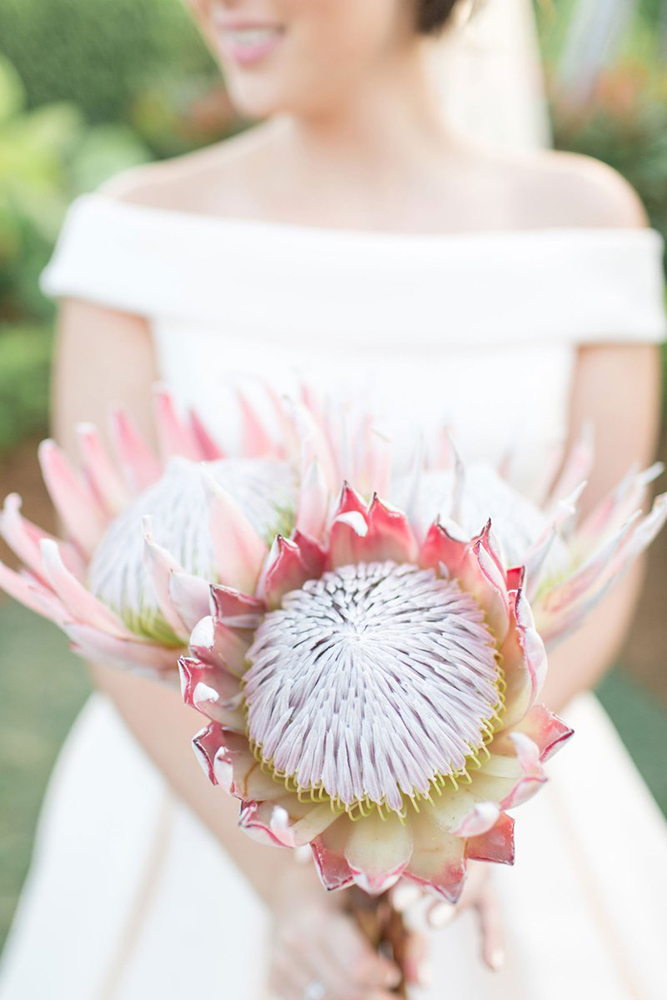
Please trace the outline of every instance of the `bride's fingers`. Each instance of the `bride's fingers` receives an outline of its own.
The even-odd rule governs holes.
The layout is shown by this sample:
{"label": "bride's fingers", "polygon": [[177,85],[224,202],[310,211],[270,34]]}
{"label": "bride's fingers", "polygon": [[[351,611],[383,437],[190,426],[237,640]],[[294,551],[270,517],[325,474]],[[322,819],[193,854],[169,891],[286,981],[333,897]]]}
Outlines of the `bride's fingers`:
{"label": "bride's fingers", "polygon": [[390,892],[391,900],[395,910],[400,913],[407,929],[416,932],[423,931],[425,927],[440,928],[451,920],[456,912],[456,908],[441,898],[435,899],[421,888],[413,883],[404,880],[399,882]]}
{"label": "bride's fingers", "polygon": [[398,912],[404,914],[420,903],[423,897],[423,891],[419,886],[412,882],[405,880],[400,880],[390,891],[390,896],[393,907]]}
{"label": "bride's fingers", "polygon": [[430,966],[428,960],[429,942],[424,934],[411,932],[408,937],[403,958],[403,968],[406,981],[410,984],[426,987],[430,985],[431,977]]}
{"label": "bride's fingers", "polygon": [[[486,869],[484,865],[471,864],[464,889],[457,904],[453,905],[443,900],[430,900],[418,889],[422,899],[415,896],[414,888],[408,883],[398,883],[392,894],[393,906],[403,914],[406,924],[410,926],[421,907],[425,906],[424,916],[427,926],[436,929],[443,928],[468,908],[476,909],[480,929],[482,958],[486,966],[493,971],[499,970],[504,965],[504,945],[501,910]],[[406,967],[406,976],[413,972],[412,964],[409,973]]]}
{"label": "bride's fingers", "polygon": [[396,965],[378,954],[365,939],[349,917],[340,914],[332,915],[323,944],[330,962],[355,984],[380,991],[395,986],[400,980],[400,973]]}
{"label": "bride's fingers", "polygon": [[326,1000],[365,1000],[367,993],[367,986],[354,982],[350,968],[345,966],[332,956],[326,945],[327,941],[323,940],[310,950],[308,957],[311,971],[311,981],[316,981],[320,983],[323,989]]}
{"label": "bride's fingers", "polygon": [[500,906],[491,885],[486,884],[475,905],[478,915],[482,944],[482,956],[487,967],[493,971],[501,969],[504,963],[504,944]]}
{"label": "bride's fingers", "polygon": [[303,995],[306,983],[305,974],[291,958],[282,952],[278,952],[272,957],[268,986],[268,996],[273,1000],[299,1000]]}
{"label": "bride's fingers", "polygon": [[380,956],[365,938],[351,917],[335,908],[312,906],[284,916],[277,922],[270,973],[270,989],[283,1000],[301,1000],[309,985],[317,984],[326,1000],[392,1000],[388,989],[400,980],[400,973],[395,964]]}
{"label": "bride's fingers", "polygon": [[444,927],[453,920],[456,915],[460,912],[460,908],[443,900],[437,900],[428,904],[426,915],[426,919],[429,926],[435,929],[440,929]]}

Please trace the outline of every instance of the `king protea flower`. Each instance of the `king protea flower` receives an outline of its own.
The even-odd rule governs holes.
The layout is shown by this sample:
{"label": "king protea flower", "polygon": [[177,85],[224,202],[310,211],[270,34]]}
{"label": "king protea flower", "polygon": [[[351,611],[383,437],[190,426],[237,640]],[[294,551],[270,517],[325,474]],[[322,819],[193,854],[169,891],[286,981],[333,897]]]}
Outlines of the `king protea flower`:
{"label": "king protea flower", "polygon": [[[0,514],[0,533],[24,565],[18,574],[0,562],[0,587],[25,605],[58,624],[70,638],[74,649],[87,659],[177,680],[177,657],[185,650],[192,627],[208,610],[208,584],[232,578],[237,586],[251,586],[241,560],[235,562],[226,544],[231,530],[237,541],[247,537],[251,552],[266,552],[277,535],[312,526],[300,511],[299,490],[305,498],[320,489],[324,474],[332,484],[348,473],[366,483],[388,481],[387,446],[365,417],[361,426],[342,427],[324,414],[305,389],[301,400],[287,402],[260,384],[252,394],[239,391],[240,447],[228,456],[192,410],[182,418],[165,386],[157,386],[154,397],[158,455],[148,446],[124,410],[113,410],[110,423],[111,455],[93,424],[77,426],[82,468],[77,471],[53,440],[43,441],[38,452],[44,479],[66,536],[57,540],[21,515],[21,497],[10,493]],[[275,430],[268,434],[261,415],[268,413]],[[317,466],[314,460],[316,451],[324,458]]]}
{"label": "king protea flower", "polygon": [[[488,465],[465,469],[451,448],[448,468],[426,470],[393,487],[409,498],[411,515],[374,494],[368,499],[345,484],[332,511],[324,494],[313,491],[307,496],[309,532],[277,537],[267,554],[259,538],[229,532],[228,549],[243,568],[244,585],[211,586],[211,611],[192,630],[189,656],[180,658],[183,698],[211,720],[193,742],[210,780],[241,800],[240,825],[260,841],[291,848],[309,844],[323,883],[331,891],[354,883],[371,894],[381,893],[403,876],[455,902],[461,891],[469,858],[511,864],[514,857],[512,808],[529,799],[546,779],[544,763],[571,736],[571,729],[537,701],[547,666],[545,646],[528,599],[532,593],[546,634],[551,640],[573,628],[666,519],[665,497],[658,498],[648,517],[634,510],[658,468],[632,474],[573,532],[573,505],[582,488],[571,483],[585,470],[590,452],[585,438],[575,449],[545,510],[521,497]],[[481,529],[471,535],[468,526],[483,515]]]}

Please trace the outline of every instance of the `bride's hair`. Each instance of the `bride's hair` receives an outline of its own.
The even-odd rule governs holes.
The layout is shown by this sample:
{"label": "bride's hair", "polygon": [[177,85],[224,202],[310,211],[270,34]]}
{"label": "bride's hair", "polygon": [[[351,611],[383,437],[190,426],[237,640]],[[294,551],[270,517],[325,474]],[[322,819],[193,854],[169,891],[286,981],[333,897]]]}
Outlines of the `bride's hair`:
{"label": "bride's hair", "polygon": [[439,32],[444,26],[449,19],[453,9],[457,6],[458,0],[418,0],[417,7],[417,31],[427,34]]}

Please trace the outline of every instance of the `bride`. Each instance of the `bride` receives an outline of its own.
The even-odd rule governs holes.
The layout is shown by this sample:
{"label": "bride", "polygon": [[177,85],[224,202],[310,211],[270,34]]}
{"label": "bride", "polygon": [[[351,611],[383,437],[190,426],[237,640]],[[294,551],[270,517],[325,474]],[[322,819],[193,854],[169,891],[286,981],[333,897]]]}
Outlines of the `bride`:
{"label": "bride", "polygon": [[[586,420],[595,426],[597,464],[581,501],[584,513],[636,462],[649,464],[656,444],[659,384],[656,344],[664,339],[660,242],[633,190],[613,171],[592,159],[540,149],[544,134],[529,47],[529,5],[517,0],[489,3],[463,28],[466,0],[186,0],[225,77],[239,112],[256,123],[241,135],[192,154],[126,172],[72,204],[54,257],[42,277],[44,291],[61,298],[55,377],[55,434],[72,451],[74,422],[88,419],[103,425],[110,402],[124,402],[150,436],[150,385],[160,377],[234,441],[230,385],[237,378],[268,377],[281,389],[304,373],[324,386],[367,392],[398,442],[406,424],[453,425],[464,456],[496,461],[513,444],[512,476],[519,486],[542,468],[554,442],[574,440]],[[341,909],[341,894],[325,895],[310,867],[255,844],[236,828],[236,805],[204,780],[189,744],[200,723],[173,692],[95,664],[97,687],[62,751],[43,810],[34,862],[7,947],[0,993],[7,1000],[120,1000],[218,997],[222,1000],[387,1000],[397,970],[372,954]],[[638,565],[593,613],[584,630],[555,649],[543,698],[578,730],[571,745],[550,767],[551,782],[522,811],[514,869],[474,870],[458,907],[436,906],[412,938],[406,970],[415,997],[532,1000],[601,996],[611,1000],[662,996],[661,929],[665,924],[667,837],[664,821],[591,690],[619,650],[638,597],[642,571]],[[455,71],[464,37],[471,37],[472,73]],[[479,58],[479,40],[487,17],[490,58]]]}

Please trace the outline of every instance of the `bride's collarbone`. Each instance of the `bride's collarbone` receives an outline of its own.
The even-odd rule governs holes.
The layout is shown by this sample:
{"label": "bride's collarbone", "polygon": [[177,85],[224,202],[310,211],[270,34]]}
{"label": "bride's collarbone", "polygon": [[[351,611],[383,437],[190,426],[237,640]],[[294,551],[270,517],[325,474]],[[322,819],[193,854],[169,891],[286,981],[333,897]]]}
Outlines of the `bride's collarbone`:
{"label": "bride's collarbone", "polygon": [[326,199],[316,180],[309,189],[290,189],[290,181],[269,165],[264,154],[258,161],[258,142],[242,142],[244,135],[169,160],[132,167],[102,184],[98,192],[126,203],[205,216],[254,220],[280,224],[400,232],[458,232],[569,227],[635,227],[648,225],[647,215],[636,192],[620,174],[600,161],[584,155],[545,150],[506,153],[479,159],[467,180],[461,175],[443,170],[442,191],[435,185],[431,195],[395,185],[393,196],[369,197],[369,189],[326,191]]}

